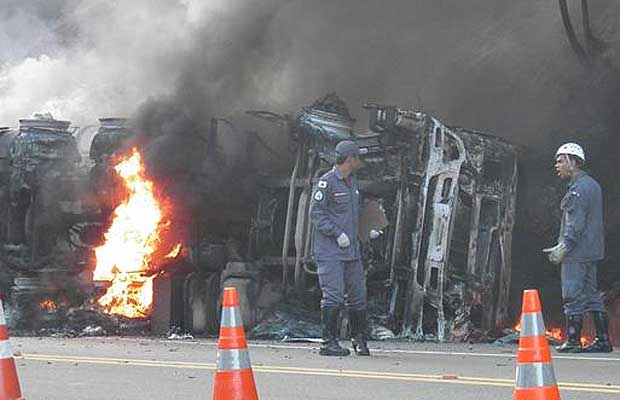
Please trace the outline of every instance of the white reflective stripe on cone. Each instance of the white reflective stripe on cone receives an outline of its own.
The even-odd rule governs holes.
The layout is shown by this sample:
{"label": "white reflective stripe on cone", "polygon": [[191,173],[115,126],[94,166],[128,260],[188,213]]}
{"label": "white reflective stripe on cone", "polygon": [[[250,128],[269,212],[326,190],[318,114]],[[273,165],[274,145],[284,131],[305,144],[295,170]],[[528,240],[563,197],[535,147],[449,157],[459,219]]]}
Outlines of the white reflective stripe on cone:
{"label": "white reflective stripe on cone", "polygon": [[0,340],[0,359],[4,359],[11,358],[13,357],[13,353],[12,351],[8,340]]}
{"label": "white reflective stripe on cone", "polygon": [[556,382],[553,368],[551,363],[529,363],[527,364],[517,364],[516,377],[516,387],[521,388],[527,388],[540,387],[555,386]]}
{"label": "white reflective stripe on cone", "polygon": [[545,334],[545,328],[541,312],[535,313],[526,313],[522,314],[521,321],[521,330],[520,335],[521,337],[544,336]]}
{"label": "white reflective stripe on cone", "polygon": [[243,325],[238,307],[223,307],[221,315],[221,327],[232,328],[238,327]]}
{"label": "white reflective stripe on cone", "polygon": [[251,368],[251,365],[248,351],[244,349],[228,349],[226,350],[218,350],[217,357],[217,371],[238,370]]}

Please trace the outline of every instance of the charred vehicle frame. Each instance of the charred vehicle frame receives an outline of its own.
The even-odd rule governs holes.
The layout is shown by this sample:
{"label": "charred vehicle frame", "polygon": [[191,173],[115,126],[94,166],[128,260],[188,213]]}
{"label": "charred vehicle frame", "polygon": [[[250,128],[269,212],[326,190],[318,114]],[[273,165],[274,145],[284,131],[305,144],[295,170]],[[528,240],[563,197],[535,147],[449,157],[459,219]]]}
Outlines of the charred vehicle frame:
{"label": "charred vehicle frame", "polygon": [[[288,126],[292,141],[296,144],[296,159],[290,177],[263,180],[259,196],[257,216],[251,237],[256,265],[263,266],[281,264],[283,287],[293,286],[300,293],[316,290],[316,280],[308,279],[316,274],[310,252],[311,225],[308,218],[309,200],[313,184],[334,160],[333,148],[339,140],[354,138],[365,150],[364,159],[366,166],[358,175],[363,199],[360,234],[367,270],[369,292],[376,305],[374,311],[377,317],[402,337],[422,338],[431,334],[439,340],[462,340],[472,328],[492,332],[508,323],[508,300],[511,270],[511,245],[515,211],[517,176],[516,148],[501,139],[466,129],[448,127],[428,114],[375,104],[365,105],[370,114],[370,134],[354,135],[353,122],[344,104],[331,94],[306,109],[293,121],[282,118]],[[373,241],[368,234],[370,229],[380,230],[385,234]]]}

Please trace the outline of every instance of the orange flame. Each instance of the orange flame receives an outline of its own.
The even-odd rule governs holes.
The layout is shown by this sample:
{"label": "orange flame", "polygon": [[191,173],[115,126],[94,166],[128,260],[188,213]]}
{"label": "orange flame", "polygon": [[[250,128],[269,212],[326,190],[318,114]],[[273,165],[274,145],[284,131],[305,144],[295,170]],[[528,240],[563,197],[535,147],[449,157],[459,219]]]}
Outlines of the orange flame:
{"label": "orange flame", "polygon": [[56,303],[52,300],[44,300],[39,303],[39,306],[42,311],[49,312],[54,312],[56,311],[58,307]]}
{"label": "orange flame", "polygon": [[181,248],[181,244],[177,244],[170,253],[169,253],[164,257],[167,258],[173,258],[177,257],[180,252]]}
{"label": "orange flame", "polygon": [[[96,265],[92,279],[99,281],[107,281],[111,284],[107,291],[98,301],[106,313],[134,318],[144,318],[150,314],[153,300],[153,280],[156,275],[154,255],[161,245],[161,233],[166,224],[163,211],[153,192],[153,182],[146,178],[141,156],[137,149],[133,149],[132,154],[119,162],[115,167],[115,171],[123,180],[128,192],[127,198],[115,209],[113,221],[105,236],[105,243],[95,249]],[[180,244],[176,246],[180,249]]]}
{"label": "orange flame", "polygon": [[558,341],[561,341],[563,337],[563,333],[561,329],[559,328],[551,328],[546,330],[546,335]]}

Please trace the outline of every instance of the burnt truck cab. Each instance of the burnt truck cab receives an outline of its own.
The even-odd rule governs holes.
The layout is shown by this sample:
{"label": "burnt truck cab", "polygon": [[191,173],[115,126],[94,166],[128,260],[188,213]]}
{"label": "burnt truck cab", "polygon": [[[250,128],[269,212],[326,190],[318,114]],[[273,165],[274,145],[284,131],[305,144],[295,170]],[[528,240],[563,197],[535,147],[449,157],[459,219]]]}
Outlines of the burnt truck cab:
{"label": "burnt truck cab", "polygon": [[[316,271],[311,256],[311,225],[309,217],[311,191],[319,176],[333,166],[335,146],[339,140],[355,139],[363,149],[364,167],[358,173],[362,202],[360,214],[360,235],[367,274],[370,306],[373,316],[402,337],[433,337],[439,340],[462,340],[473,331],[491,332],[508,322],[508,297],[511,273],[511,239],[514,221],[517,179],[516,147],[502,139],[471,130],[447,126],[426,113],[375,104],[367,105],[370,131],[364,135],[354,133],[352,119],[344,103],[334,95],[328,95],[302,111],[290,125],[290,138],[296,153],[295,164],[289,178],[267,178],[261,182],[256,216],[250,238],[255,264],[261,268],[282,266],[282,281],[285,291],[293,289],[300,294],[317,291]],[[371,228],[382,233],[378,238],[370,239]]]}
{"label": "burnt truck cab", "polygon": [[390,295],[388,313],[398,321],[397,328],[400,335],[420,338],[434,330],[438,339],[463,339],[473,328],[491,333],[508,321],[508,300],[511,272],[511,248],[515,211],[517,176],[516,147],[501,139],[468,129],[449,127],[425,113],[371,104],[366,106],[370,113],[369,125],[372,134],[357,140],[367,151],[365,158],[366,167],[359,174],[365,204],[375,201],[383,204],[388,222],[385,234],[376,244],[361,231],[361,240],[366,242],[366,262],[372,272],[383,279]]}

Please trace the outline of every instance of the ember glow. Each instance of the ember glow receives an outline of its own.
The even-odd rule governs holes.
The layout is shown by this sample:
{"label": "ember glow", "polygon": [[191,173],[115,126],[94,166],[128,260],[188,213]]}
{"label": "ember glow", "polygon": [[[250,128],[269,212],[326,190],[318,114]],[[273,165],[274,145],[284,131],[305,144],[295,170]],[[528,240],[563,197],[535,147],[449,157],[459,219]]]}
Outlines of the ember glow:
{"label": "ember glow", "polygon": [[[127,190],[127,196],[115,209],[112,223],[105,235],[105,244],[95,249],[96,263],[93,279],[97,281],[106,281],[110,283],[108,290],[98,301],[107,314],[120,315],[130,318],[147,318],[151,311],[153,298],[153,281],[159,271],[158,267],[163,263],[163,259],[176,257],[182,246],[178,243],[167,248],[162,242],[162,232],[169,224],[162,206],[155,195],[153,182],[145,177],[145,170],[141,156],[137,149],[133,149],[132,154],[116,164],[115,171],[122,178]],[[163,251],[167,252],[166,256],[156,256]]]}
{"label": "ember glow", "polygon": [[172,251],[165,256],[167,258],[173,258],[177,257],[180,253],[181,248],[181,244],[177,244]]}
{"label": "ember glow", "polygon": [[56,303],[54,301],[50,300],[44,300],[39,303],[39,306],[42,311],[49,312],[55,312],[58,308]]}
{"label": "ember glow", "polygon": [[[564,337],[563,329],[555,327],[556,328],[550,328],[545,331],[545,335],[549,338],[553,339],[557,341],[563,341]],[[583,335],[580,339],[581,345],[584,346],[588,345],[591,341],[591,339]],[[516,332],[521,332],[521,321],[520,323],[521,317],[512,329]]]}
{"label": "ember glow", "polygon": [[552,328],[546,330],[546,335],[558,341],[561,341],[563,337],[563,334],[561,329],[559,328]]}

